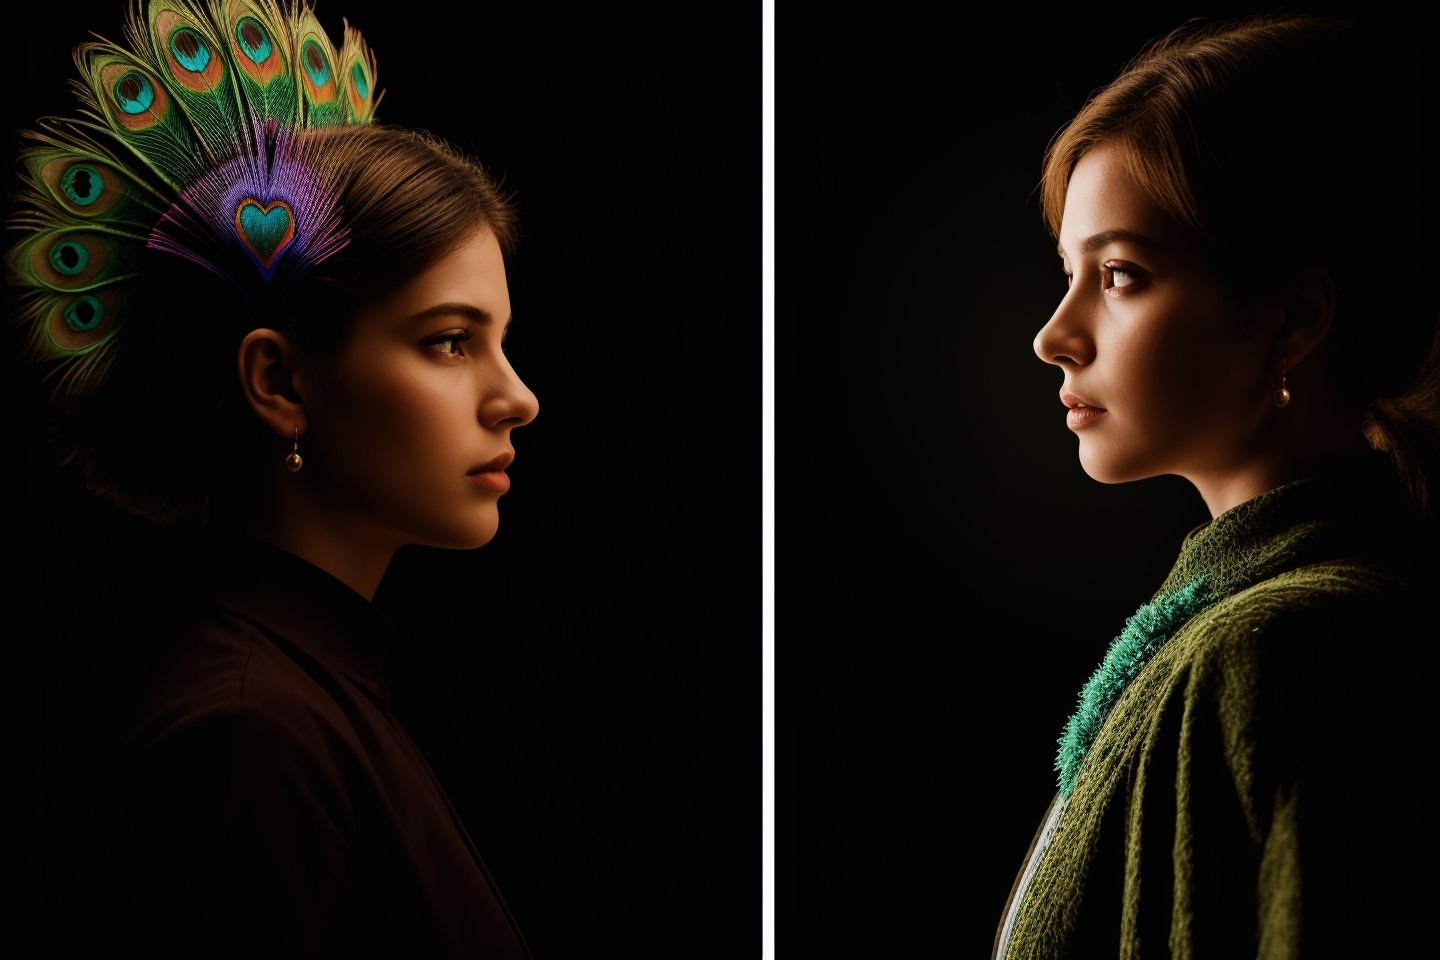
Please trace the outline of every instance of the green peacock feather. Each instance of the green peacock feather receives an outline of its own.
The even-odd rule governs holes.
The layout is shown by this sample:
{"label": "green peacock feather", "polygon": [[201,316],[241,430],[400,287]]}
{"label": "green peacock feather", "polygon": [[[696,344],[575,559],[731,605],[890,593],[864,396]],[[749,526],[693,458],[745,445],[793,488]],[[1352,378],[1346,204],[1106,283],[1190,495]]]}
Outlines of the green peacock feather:
{"label": "green peacock feather", "polygon": [[148,246],[186,256],[241,286],[298,275],[345,244],[323,156],[307,150],[291,133],[298,128],[371,123],[383,93],[377,93],[374,56],[361,34],[344,21],[344,42],[338,53],[306,0],[282,7],[279,0],[130,0],[123,47],[102,37],[76,45],[72,53],[80,78],[71,82],[81,104],[77,117],[40,117],[32,130],[22,130],[16,208],[6,225],[21,236],[6,253],[7,282],[18,290],[15,321],[23,330],[26,359],[50,367],[47,375],[58,377],[52,399],[87,397],[104,382],[129,315],[142,253]]}

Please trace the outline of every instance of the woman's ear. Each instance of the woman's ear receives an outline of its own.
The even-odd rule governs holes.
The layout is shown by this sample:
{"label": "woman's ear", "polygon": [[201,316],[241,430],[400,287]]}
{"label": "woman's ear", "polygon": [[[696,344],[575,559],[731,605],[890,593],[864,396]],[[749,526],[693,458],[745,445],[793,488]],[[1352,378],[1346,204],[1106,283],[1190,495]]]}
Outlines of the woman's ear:
{"label": "woman's ear", "polygon": [[1293,369],[1321,344],[1331,329],[1336,311],[1338,288],[1329,270],[1316,266],[1307,266],[1298,270],[1287,284],[1279,301],[1281,322],[1277,332],[1277,351],[1290,358],[1289,366]]}
{"label": "woman's ear", "polygon": [[300,351],[285,334],[270,328],[258,328],[249,332],[241,342],[237,351],[237,370],[242,391],[255,414],[276,434],[287,439],[293,436],[297,425],[304,434],[306,413],[304,402],[306,372],[302,367]]}

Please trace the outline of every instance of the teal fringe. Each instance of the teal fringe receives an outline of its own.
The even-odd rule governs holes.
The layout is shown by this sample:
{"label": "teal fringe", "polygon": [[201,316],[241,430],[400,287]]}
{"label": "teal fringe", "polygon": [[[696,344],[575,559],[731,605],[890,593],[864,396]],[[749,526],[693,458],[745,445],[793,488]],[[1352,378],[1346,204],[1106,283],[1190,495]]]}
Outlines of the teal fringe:
{"label": "teal fringe", "polygon": [[1127,621],[1121,633],[1112,642],[1106,655],[1081,692],[1078,709],[1070,718],[1060,739],[1056,766],[1062,798],[1067,799],[1073,790],[1085,756],[1119,695],[1160,647],[1189,619],[1216,599],[1211,593],[1207,575],[1202,576],[1169,594],[1141,606]]}

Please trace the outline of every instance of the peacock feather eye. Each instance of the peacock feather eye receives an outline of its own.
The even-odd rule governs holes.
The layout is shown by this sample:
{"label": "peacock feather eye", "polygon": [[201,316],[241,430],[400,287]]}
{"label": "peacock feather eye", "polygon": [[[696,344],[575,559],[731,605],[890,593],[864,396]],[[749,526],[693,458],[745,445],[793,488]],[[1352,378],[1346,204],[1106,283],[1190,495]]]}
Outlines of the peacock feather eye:
{"label": "peacock feather eye", "polygon": [[327,58],[319,45],[313,39],[306,42],[302,51],[301,59],[313,83],[318,87],[324,87],[330,80],[330,69]]}
{"label": "peacock feather eye", "polygon": [[273,46],[269,35],[264,28],[253,16],[243,16],[236,22],[235,35],[242,51],[257,65],[263,65],[273,53]]}
{"label": "peacock feather eye", "polygon": [[104,307],[96,297],[88,295],[76,297],[64,311],[64,318],[67,325],[76,332],[89,332],[99,325],[104,316]]}
{"label": "peacock feather eye", "polygon": [[104,221],[115,223],[145,223],[155,206],[120,171],[96,158],[65,150],[55,151],[48,142],[44,147],[34,148],[22,160],[27,172],[42,189],[43,202],[53,201],[57,206],[78,219],[73,223]]}
{"label": "peacock feather eye", "polygon": [[73,276],[82,273],[90,261],[90,253],[83,243],[75,240],[64,240],[52,246],[49,254],[50,262],[57,272],[67,276]]}
{"label": "peacock feather eye", "polygon": [[186,69],[195,73],[203,73],[211,61],[212,55],[207,43],[194,29],[187,27],[180,27],[171,34],[170,49],[176,60]]}
{"label": "peacock feather eye", "polygon": [[53,358],[89,354],[101,357],[113,347],[115,334],[119,328],[116,323],[118,315],[123,313],[126,298],[122,290],[111,289],[62,297],[44,306],[45,318],[43,326],[33,329],[29,349]]}
{"label": "peacock feather eye", "polygon": [[[290,284],[348,243],[334,188],[312,141],[298,136],[299,127],[373,123],[378,77],[371,48],[347,22],[343,48],[337,51],[309,5],[278,0],[133,0],[124,26],[125,46],[101,37],[74,48],[84,117],[43,117],[37,130],[20,131],[31,142],[21,151],[23,190],[14,198],[32,209],[20,223],[27,235],[3,252],[3,266],[12,280],[31,289],[17,303],[16,319],[26,332],[22,351],[34,362],[62,361],[52,397],[90,396],[107,379],[132,308],[133,288],[150,249],[187,259],[241,286]],[[109,134],[119,146],[95,137],[91,130]]]}
{"label": "peacock feather eye", "polygon": [[24,255],[16,259],[16,264],[28,264],[26,275],[42,287],[55,291],[84,291],[101,284],[107,284],[123,278],[126,271],[133,266],[133,257],[115,235],[87,229],[62,228],[58,231],[38,237],[26,247]]}
{"label": "peacock feather eye", "polygon": [[118,106],[125,112],[132,115],[147,112],[151,107],[155,98],[153,86],[147,77],[134,70],[124,73],[112,88]]}
{"label": "peacock feather eye", "polygon": [[66,196],[78,206],[87,206],[99,198],[104,189],[104,176],[95,166],[85,163],[75,163],[66,169],[62,179],[62,188]]}

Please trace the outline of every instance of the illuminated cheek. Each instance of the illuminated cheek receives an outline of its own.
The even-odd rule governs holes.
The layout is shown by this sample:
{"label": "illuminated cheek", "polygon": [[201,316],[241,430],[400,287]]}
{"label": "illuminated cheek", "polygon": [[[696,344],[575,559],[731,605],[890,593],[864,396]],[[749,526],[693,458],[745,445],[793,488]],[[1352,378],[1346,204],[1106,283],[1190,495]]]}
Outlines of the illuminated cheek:
{"label": "illuminated cheek", "polygon": [[[1134,425],[1172,420],[1192,390],[1189,378],[1191,373],[1183,351],[1160,336],[1132,336],[1111,345],[1108,359],[1090,387],[1098,403],[1111,409],[1124,420]],[[1088,385],[1083,378],[1077,378],[1082,385]]]}

